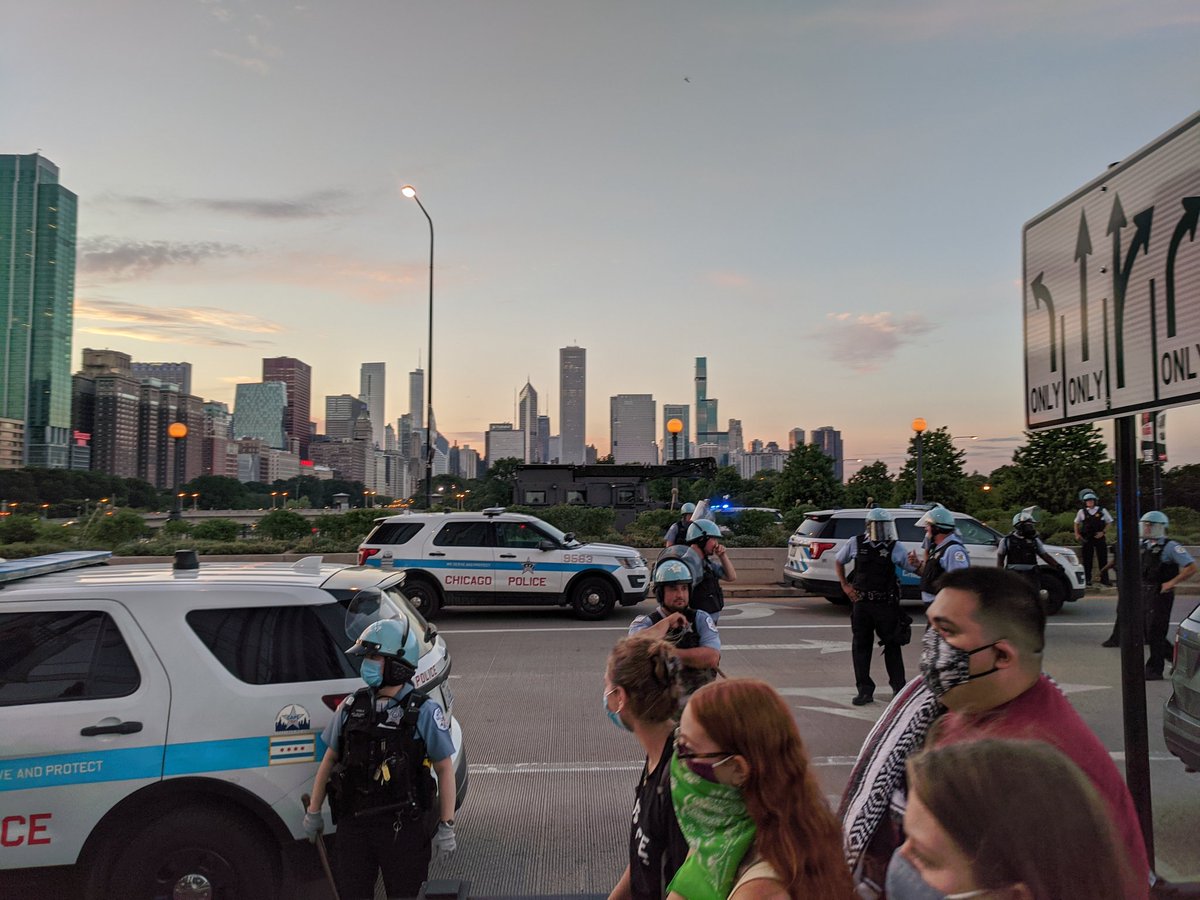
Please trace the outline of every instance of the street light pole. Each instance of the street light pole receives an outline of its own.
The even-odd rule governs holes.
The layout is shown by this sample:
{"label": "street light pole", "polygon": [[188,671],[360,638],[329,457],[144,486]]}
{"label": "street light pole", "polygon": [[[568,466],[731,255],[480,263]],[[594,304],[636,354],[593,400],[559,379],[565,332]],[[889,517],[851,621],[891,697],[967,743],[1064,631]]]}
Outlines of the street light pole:
{"label": "street light pole", "polygon": [[426,438],[426,469],[425,473],[427,509],[432,509],[432,468],[433,464],[432,405],[432,366],[433,344],[434,250],[434,228],[432,220],[417,194],[416,189],[410,185],[404,185],[401,189],[401,193],[408,198],[415,200],[428,222],[430,233],[429,294],[429,315],[426,381],[427,385],[427,406],[425,426]]}
{"label": "street light pole", "polygon": [[917,466],[916,473],[915,496],[915,503],[920,504],[924,503],[923,492],[923,433],[927,427],[926,420],[918,417],[912,421],[911,426],[916,433]]}

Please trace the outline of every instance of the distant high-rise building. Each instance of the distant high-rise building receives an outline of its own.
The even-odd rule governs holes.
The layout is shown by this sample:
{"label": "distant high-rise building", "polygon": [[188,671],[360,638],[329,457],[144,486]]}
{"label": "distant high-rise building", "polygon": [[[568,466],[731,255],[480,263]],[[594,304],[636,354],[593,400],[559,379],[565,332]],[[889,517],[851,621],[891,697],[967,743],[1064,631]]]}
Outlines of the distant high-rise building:
{"label": "distant high-rise building", "polygon": [[385,405],[385,374],[386,364],[382,362],[362,363],[360,371],[360,398],[366,403],[372,426],[372,440],[377,447],[382,448],[384,444],[383,428],[386,421],[384,413]]}
{"label": "distant high-rise building", "polygon": [[238,443],[232,439],[232,418],[226,403],[214,401],[208,401],[203,404],[201,409],[203,442],[202,449],[202,474],[234,478],[238,478]]}
{"label": "distant high-rise building", "polygon": [[[664,461],[687,458],[689,454],[690,436],[690,406],[686,404],[676,404],[664,403],[662,421],[662,456]],[[677,437],[672,435],[667,426],[672,419],[679,419],[683,426]]]}
{"label": "distant high-rise building", "polygon": [[24,423],[18,420],[0,418],[0,470],[23,468],[24,442]]}
{"label": "distant high-rise building", "polygon": [[311,442],[310,420],[311,416],[311,366],[297,359],[286,356],[262,359],[263,382],[282,382],[287,388],[287,405],[284,416],[284,430],[290,443],[295,442],[297,453],[301,459],[307,459],[308,449]]}
{"label": "distant high-rise building", "polygon": [[287,406],[287,390],[284,382],[262,382],[258,383],[244,383],[236,385],[233,418],[233,431],[235,439],[256,438],[263,440],[269,448],[287,450],[288,442],[284,430],[284,419]]}
{"label": "distant high-rise building", "polygon": [[729,452],[734,453],[742,453],[744,450],[744,440],[741,420],[732,418],[728,420],[728,444]]}
{"label": "distant high-rise building", "polygon": [[23,462],[32,467],[66,468],[70,464],[72,429],[72,390],[71,351],[76,253],[77,196],[58,183],[59,167],[38,154],[24,155],[0,155],[0,263],[0,418],[23,422],[24,441]]}
{"label": "distant high-rise building", "polygon": [[133,377],[130,355],[115,351],[84,348],[82,356],[82,368],[73,378],[73,405],[72,422],[75,430],[90,435],[91,458],[90,467],[97,471],[126,478],[138,477],[138,458],[140,397],[139,380]]}
{"label": "distant high-rise building", "polygon": [[561,439],[560,464],[577,465],[586,463],[585,439],[586,423],[586,349],[575,346],[560,348],[560,433]]}
{"label": "distant high-rise building", "polygon": [[545,463],[551,462],[552,458],[550,453],[551,423],[550,417],[546,415],[538,415],[538,441],[539,447],[538,462]]}
{"label": "distant high-rise building", "polygon": [[389,423],[385,427],[385,445],[384,450],[388,453],[398,453],[398,446],[397,437],[395,428]]}
{"label": "distant high-rise building", "polygon": [[409,412],[412,418],[412,427],[418,430],[424,430],[426,400],[425,395],[425,371],[419,366],[415,370],[409,373]]}
{"label": "distant high-rise building", "polygon": [[521,390],[518,398],[519,428],[524,435],[525,445],[524,463],[535,463],[540,462],[540,442],[538,434],[538,393],[528,381]]}
{"label": "distant high-rise building", "polygon": [[805,433],[804,429],[798,427],[788,431],[788,451],[793,450],[798,446],[802,446],[805,442]]}
{"label": "distant high-rise building", "polygon": [[327,395],[325,399],[325,436],[331,440],[353,440],[357,420],[368,418],[367,407],[363,401],[349,394]]}
{"label": "distant high-rise building", "polygon": [[131,362],[131,370],[133,377],[139,381],[149,378],[154,378],[166,383],[172,383],[177,385],[182,394],[191,394],[192,364],[188,362]]}
{"label": "distant high-rise building", "polygon": [[837,481],[842,482],[844,465],[842,438],[840,432],[831,426],[823,426],[812,431],[810,443],[817,446],[824,454],[832,459],[834,464],[834,474]]}
{"label": "distant high-rise building", "polygon": [[[708,397],[707,374],[707,362],[705,357],[696,357],[695,362],[695,374],[696,440],[698,456],[713,455],[719,465],[728,463],[729,447],[729,439],[728,432],[720,431],[718,425],[718,399]],[[715,454],[702,453],[700,449],[702,445],[708,447],[715,445],[717,449]]]}
{"label": "distant high-rise building", "polygon": [[525,435],[523,431],[515,429],[510,421],[501,423],[491,423],[485,435],[485,448],[486,464],[489,469],[500,459],[513,458],[524,461],[525,457]]}
{"label": "distant high-rise building", "polygon": [[469,446],[465,444],[458,448],[459,452],[459,476],[466,480],[475,480],[479,475],[481,459],[478,452]]}
{"label": "distant high-rise building", "polygon": [[658,463],[657,446],[655,442],[656,424],[656,404],[651,394],[619,394],[610,398],[610,423],[611,447],[614,463],[641,463],[653,465]]}

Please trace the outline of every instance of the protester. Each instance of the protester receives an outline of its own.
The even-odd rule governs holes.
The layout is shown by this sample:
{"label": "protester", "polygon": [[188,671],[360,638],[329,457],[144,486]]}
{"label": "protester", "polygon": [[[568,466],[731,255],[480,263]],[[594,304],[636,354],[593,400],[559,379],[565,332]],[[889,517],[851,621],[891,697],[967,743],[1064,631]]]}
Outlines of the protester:
{"label": "protester", "polygon": [[853,886],[842,856],[838,823],[827,806],[788,706],[774,689],[758,679],[730,679],[712,683],[698,690],[683,710],[671,765],[672,795],[677,819],[691,851],[669,885],[670,897],[691,900],[750,900],[754,898],[854,898]]}
{"label": "protester", "polygon": [[1051,746],[1037,741],[983,740],[917,754],[908,761],[908,800],[904,818],[905,841],[892,858],[885,885],[889,900],[973,896],[1030,900],[1120,900],[1132,878],[1124,851],[1117,840],[1105,805],[1080,768]]}
{"label": "protester", "polygon": [[634,734],[645,754],[645,762],[635,795],[628,849],[628,863],[609,900],[659,900],[666,895],[666,886],[687,855],[688,846],[677,824],[671,799],[670,763],[676,722],[674,718],[682,688],[679,676],[681,665],[670,644],[653,636],[641,635],[620,639],[609,655],[604,686],[604,709],[613,724]]}

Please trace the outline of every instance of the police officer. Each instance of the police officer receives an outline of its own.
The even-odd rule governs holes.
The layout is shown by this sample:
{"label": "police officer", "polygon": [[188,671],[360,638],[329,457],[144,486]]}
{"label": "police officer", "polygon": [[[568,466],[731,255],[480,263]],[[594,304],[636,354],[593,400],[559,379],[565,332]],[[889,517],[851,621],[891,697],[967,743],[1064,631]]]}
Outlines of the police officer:
{"label": "police officer", "polygon": [[[865,532],[842,544],[835,559],[835,568],[844,593],[851,600],[852,658],[858,695],[851,701],[857,707],[872,702],[875,684],[870,675],[871,652],[876,635],[884,648],[884,660],[893,696],[906,684],[899,629],[902,612],[900,608],[900,587],[896,567],[911,571],[913,567],[898,540],[892,516],[884,509],[875,507],[867,511]],[[846,578],[846,566],[852,559],[855,565],[851,581]]]}
{"label": "police officer", "polygon": [[654,589],[659,605],[652,613],[635,618],[628,629],[629,636],[640,633],[668,640],[674,644],[676,655],[682,664],[681,680],[684,693],[688,696],[700,687],[716,678],[721,646],[717,627],[709,613],[691,608],[692,574],[686,564],[676,558],[659,561],[653,574]]}
{"label": "police officer", "polygon": [[671,525],[666,533],[664,540],[664,546],[669,547],[677,545],[686,545],[686,533],[696,507],[695,503],[687,502],[680,507],[680,519]]}
{"label": "police officer", "polygon": [[[1011,569],[1021,573],[1036,572],[1039,558],[1050,566],[1061,570],[1062,565],[1049,554],[1037,533],[1036,522],[1032,508],[1028,508],[1016,514],[1012,519],[1013,530],[1001,540],[997,554],[997,563],[999,567]],[[1035,588],[1041,583],[1034,577]]]}
{"label": "police officer", "polygon": [[[433,850],[441,861],[455,851],[454,813],[456,793],[452,737],[446,715],[438,702],[415,690],[411,682],[419,655],[419,642],[407,619],[378,621],[367,627],[346,654],[363,658],[360,673],[367,686],[344,700],[321,737],[328,748],[316,775],[303,827],[311,840],[318,840],[323,827],[321,808],[327,789],[336,830],[333,865],[338,892],[343,900],[373,897],[377,872],[381,869],[388,896],[415,897],[427,876]],[[438,780],[435,787],[430,765]]]}
{"label": "police officer", "polygon": [[1174,589],[1177,584],[1192,577],[1196,572],[1196,564],[1188,552],[1177,542],[1166,537],[1166,529],[1169,523],[1168,517],[1160,511],[1150,511],[1141,516],[1141,577],[1143,602],[1147,618],[1147,642],[1149,646],[1149,656],[1145,670],[1145,680],[1162,680],[1166,661],[1173,651],[1167,637],[1174,598]]}
{"label": "police officer", "polygon": [[1079,493],[1079,498],[1083,505],[1075,517],[1074,530],[1076,538],[1081,544],[1086,584],[1090,586],[1092,582],[1093,558],[1097,561],[1099,580],[1103,586],[1111,586],[1107,570],[1108,549],[1105,534],[1107,525],[1112,523],[1113,519],[1106,509],[1099,507],[1097,494],[1090,489],[1084,489]]}
{"label": "police officer", "polygon": [[736,581],[737,574],[724,546],[720,542],[721,534],[719,526],[709,518],[694,520],[688,527],[686,534],[688,549],[686,561],[690,567],[700,571],[699,579],[692,584],[691,607],[709,613],[715,623],[718,619],[724,604],[724,597],[720,581]]}
{"label": "police officer", "polygon": [[952,512],[939,505],[931,509],[916,522],[917,526],[926,528],[926,534],[923,559],[914,551],[910,551],[908,559],[910,564],[921,577],[922,600],[927,608],[933,601],[937,592],[935,584],[944,573],[968,567],[971,559],[956,531],[956,525]]}

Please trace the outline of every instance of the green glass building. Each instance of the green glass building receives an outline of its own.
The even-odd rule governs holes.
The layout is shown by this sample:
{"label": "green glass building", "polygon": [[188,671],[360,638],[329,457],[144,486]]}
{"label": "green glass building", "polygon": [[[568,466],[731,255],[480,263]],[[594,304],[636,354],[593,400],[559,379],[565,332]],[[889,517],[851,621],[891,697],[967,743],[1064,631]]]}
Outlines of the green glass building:
{"label": "green glass building", "polygon": [[77,196],[58,183],[59,167],[38,154],[26,155],[0,155],[0,416],[25,422],[25,465],[60,468],[69,466],[71,427],[71,349],[76,246]]}

